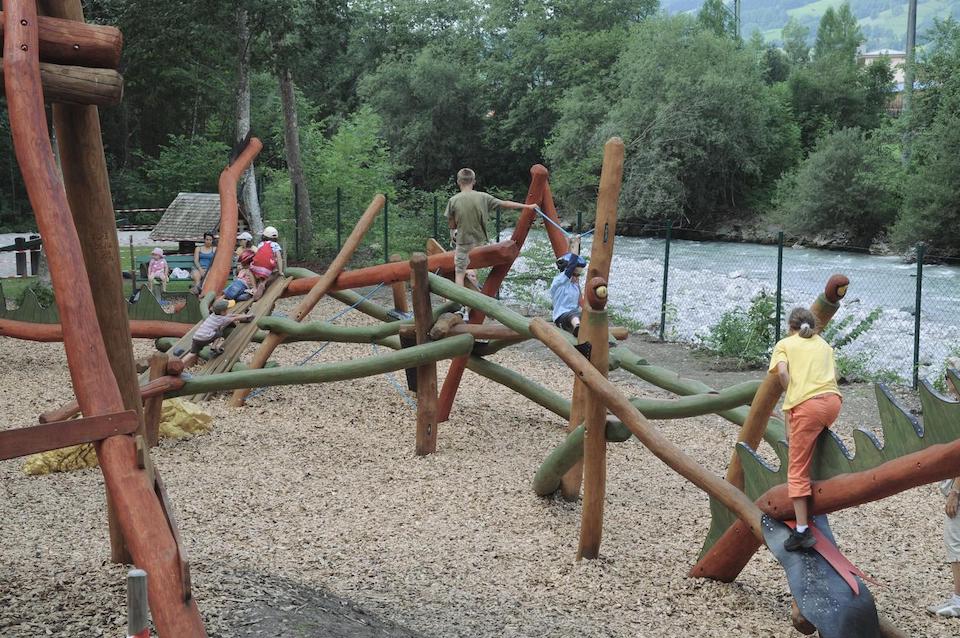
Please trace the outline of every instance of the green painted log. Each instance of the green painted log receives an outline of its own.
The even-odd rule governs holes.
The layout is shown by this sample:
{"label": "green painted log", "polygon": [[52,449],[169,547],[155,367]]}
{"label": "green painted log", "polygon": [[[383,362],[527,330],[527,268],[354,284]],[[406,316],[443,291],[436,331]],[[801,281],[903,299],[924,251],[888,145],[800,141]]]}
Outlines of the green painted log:
{"label": "green painted log", "polygon": [[257,324],[263,329],[302,340],[309,340],[354,343],[372,343],[389,336],[397,334],[403,326],[413,326],[413,321],[396,321],[369,326],[339,326],[320,321],[301,323],[284,318],[268,316],[260,319]]}
{"label": "green painted log", "polygon": [[[248,364],[242,362],[238,362],[231,368],[231,372],[239,372],[249,370],[250,368]],[[277,368],[281,366],[277,361],[271,360],[265,364],[264,368]]]}
{"label": "green painted log", "polygon": [[[747,381],[724,389],[719,392],[686,396],[676,399],[630,399],[631,404],[650,420],[662,420],[684,418],[719,412],[737,406],[749,403],[760,385],[760,381]],[[562,477],[583,457],[583,424],[568,435],[564,441],[552,451],[541,465],[534,479],[534,491],[541,496],[547,496],[559,489]],[[613,442],[623,442],[631,437],[631,433],[622,423],[611,418],[607,424],[605,434],[607,440]]]}
{"label": "green painted log", "polygon": [[570,401],[556,393],[507,368],[489,361],[477,356],[471,356],[467,363],[468,369],[509,388],[565,419],[569,419],[570,407]]}
{"label": "green painted log", "polygon": [[[611,351],[611,359],[616,358],[621,368],[656,386],[682,396],[715,392],[713,388],[697,380],[681,377],[675,372],[665,368],[651,365],[623,345]],[[782,420],[771,417],[764,438],[771,446],[775,446],[778,442],[785,439],[785,428]],[[738,425],[742,425],[746,419],[749,410],[746,406],[718,412],[718,415]]]}
{"label": "green painted log", "polygon": [[460,335],[433,343],[407,348],[391,353],[352,360],[299,367],[288,366],[271,369],[261,369],[193,377],[186,382],[183,387],[166,395],[172,397],[244,388],[331,382],[365,377],[417,366],[428,362],[452,358],[469,353],[473,346],[473,337],[469,335]]}
{"label": "green painted log", "polygon": [[338,291],[328,292],[328,295],[344,304],[348,306],[356,306],[356,310],[385,322],[391,322],[395,320],[389,313],[388,309],[372,301],[363,299],[363,296],[352,290],[344,290]]}
{"label": "green painted log", "polygon": [[210,311],[210,306],[213,302],[215,297],[214,292],[210,291],[199,300],[199,311],[202,319],[206,319],[209,315]]}
{"label": "green painted log", "polygon": [[529,320],[509,309],[497,300],[481,293],[470,290],[435,274],[431,273],[429,277],[431,291],[445,298],[481,311],[486,315],[493,318],[518,333],[526,337],[532,337],[529,328]]}

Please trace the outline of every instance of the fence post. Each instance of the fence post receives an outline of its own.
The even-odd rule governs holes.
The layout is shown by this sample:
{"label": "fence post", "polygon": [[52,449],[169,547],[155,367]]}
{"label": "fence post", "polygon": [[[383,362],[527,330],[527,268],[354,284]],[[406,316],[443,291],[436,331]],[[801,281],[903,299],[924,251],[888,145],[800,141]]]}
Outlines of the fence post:
{"label": "fence post", "polygon": [[496,211],[495,222],[495,231],[496,229],[495,241],[499,242],[500,235],[501,231],[501,224],[502,220],[501,216],[502,212],[500,207],[497,207]]}
{"label": "fence post", "polygon": [[16,249],[15,255],[16,273],[16,277],[25,277],[28,275],[27,268],[27,261],[26,240],[22,237],[16,237],[14,241]]}
{"label": "fence post", "polygon": [[925,244],[919,243],[916,248],[917,267],[914,324],[914,341],[913,364],[912,386],[915,391],[918,387],[919,367],[920,329],[922,290],[923,262],[925,250]]}
{"label": "fence post", "polygon": [[672,221],[667,223],[666,232],[662,293],[661,313],[660,322],[660,333],[659,337],[662,342],[665,338],[665,327],[667,303],[668,278],[669,266],[669,260],[671,237]]}
{"label": "fence post", "polygon": [[438,238],[438,199],[435,194],[433,197],[433,237],[436,241]]}
{"label": "fence post", "polygon": [[336,190],[336,225],[337,247],[337,252],[339,253],[342,247],[341,234],[341,188],[338,186]]}
{"label": "fence post", "polygon": [[783,231],[779,231],[778,236],[777,276],[776,291],[776,313],[775,336],[775,342],[780,341],[781,332],[782,310],[782,279],[783,257],[784,235]]}
{"label": "fence post", "polygon": [[578,210],[577,213],[577,234],[582,234],[582,210]]}
{"label": "fence post", "polygon": [[127,579],[127,633],[129,637],[138,638],[149,636],[148,621],[149,608],[147,598],[147,573],[140,569],[133,569],[128,572]]}
{"label": "fence post", "polygon": [[385,200],[383,210],[384,255],[384,261],[385,263],[389,261],[388,234],[388,204],[389,200],[385,194]]}

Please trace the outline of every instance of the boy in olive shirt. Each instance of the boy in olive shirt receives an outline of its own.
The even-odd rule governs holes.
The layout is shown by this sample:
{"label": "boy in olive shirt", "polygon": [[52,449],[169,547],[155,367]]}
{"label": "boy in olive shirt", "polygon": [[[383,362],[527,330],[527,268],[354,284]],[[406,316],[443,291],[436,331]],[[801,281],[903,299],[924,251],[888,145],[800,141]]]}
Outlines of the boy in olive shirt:
{"label": "boy in olive shirt", "polygon": [[487,193],[473,190],[476,178],[474,171],[468,168],[462,168],[457,175],[457,182],[460,192],[449,200],[444,214],[447,218],[450,231],[451,243],[455,245],[455,281],[457,285],[464,286],[465,276],[469,275],[471,282],[477,284],[475,270],[468,271],[468,253],[474,248],[488,243],[486,224],[487,215],[497,207],[512,209],[534,209],[536,204],[524,204],[507,200],[500,200]]}

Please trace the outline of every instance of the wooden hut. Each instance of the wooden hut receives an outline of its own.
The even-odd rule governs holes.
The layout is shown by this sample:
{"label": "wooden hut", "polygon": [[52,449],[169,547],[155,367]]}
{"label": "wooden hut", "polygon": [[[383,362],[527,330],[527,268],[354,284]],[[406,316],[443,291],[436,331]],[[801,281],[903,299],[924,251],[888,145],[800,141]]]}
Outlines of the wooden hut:
{"label": "wooden hut", "polygon": [[[198,242],[202,243],[204,233],[211,232],[218,234],[220,222],[220,198],[218,193],[189,193],[181,192],[166,209],[162,217],[149,235],[150,239],[156,241],[178,241],[180,253],[191,253]],[[249,224],[242,206],[239,211],[238,232],[249,229]],[[227,245],[232,246],[235,238],[223,238]]]}

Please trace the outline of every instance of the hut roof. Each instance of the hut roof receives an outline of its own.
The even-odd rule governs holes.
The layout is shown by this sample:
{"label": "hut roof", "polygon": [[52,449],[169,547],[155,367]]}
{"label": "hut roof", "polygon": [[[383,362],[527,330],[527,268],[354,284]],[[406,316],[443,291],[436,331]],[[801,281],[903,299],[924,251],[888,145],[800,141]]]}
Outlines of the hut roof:
{"label": "hut roof", "polygon": [[[201,241],[205,232],[218,233],[220,221],[220,198],[218,193],[190,193],[180,192],[167,208],[160,220],[148,236],[155,241]],[[248,224],[241,207],[238,222],[238,229]]]}

